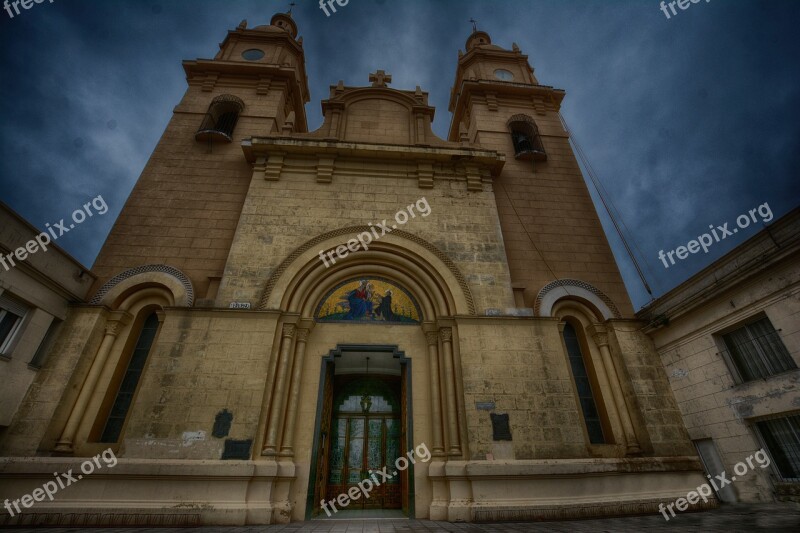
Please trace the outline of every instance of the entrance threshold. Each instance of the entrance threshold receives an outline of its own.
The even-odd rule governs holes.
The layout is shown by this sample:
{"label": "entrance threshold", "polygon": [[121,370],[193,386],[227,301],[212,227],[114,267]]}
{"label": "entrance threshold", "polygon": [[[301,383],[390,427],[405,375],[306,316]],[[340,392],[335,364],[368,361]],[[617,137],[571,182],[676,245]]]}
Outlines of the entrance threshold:
{"label": "entrance threshold", "polygon": [[379,509],[349,510],[345,509],[333,514],[329,517],[323,512],[313,520],[315,521],[348,520],[401,519],[408,519],[401,509]]}

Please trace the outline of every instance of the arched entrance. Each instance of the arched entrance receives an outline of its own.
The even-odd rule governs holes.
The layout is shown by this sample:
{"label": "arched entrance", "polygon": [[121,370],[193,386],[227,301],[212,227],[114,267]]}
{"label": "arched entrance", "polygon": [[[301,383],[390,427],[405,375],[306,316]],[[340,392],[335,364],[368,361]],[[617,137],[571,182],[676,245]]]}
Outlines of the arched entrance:
{"label": "arched entrance", "polygon": [[[278,459],[278,468],[286,467],[287,477],[275,485],[276,502],[290,511],[293,518],[308,520],[316,516],[327,517],[319,502],[339,497],[328,492],[343,490],[347,482],[330,476],[335,391],[341,390],[344,379],[336,379],[356,351],[392,353],[391,359],[399,360],[393,375],[400,377],[400,457],[424,442],[434,458],[464,458],[467,436],[455,315],[475,315],[473,300],[464,276],[444,254],[421,238],[396,231],[345,261],[324,267],[317,251],[338,246],[342,235],[365,228],[344,228],[312,239],[295,250],[274,270],[265,287],[259,310],[281,313],[272,348],[271,382],[267,384],[259,432],[253,445],[263,457]],[[413,467],[400,474],[400,508],[392,511],[415,518],[415,504],[426,514],[432,496],[428,485],[416,495]],[[365,507],[355,512],[372,512],[371,505],[385,509],[396,505],[390,490],[372,503],[349,497],[347,508]],[[368,457],[353,452],[352,465],[341,476],[356,476],[356,470],[369,471]],[[398,350],[398,346],[408,353],[408,359],[416,359],[414,379],[419,395],[411,396],[411,362]],[[411,435],[411,402],[421,415],[414,423],[420,442],[414,442]],[[350,445],[349,425],[343,437],[348,449],[341,452],[346,459],[360,444]],[[382,447],[382,460],[389,464],[391,453]],[[416,466],[417,476],[425,476],[426,467]],[[319,372],[319,381],[309,379],[309,372]],[[382,375],[371,362],[370,375]],[[303,474],[295,478],[288,473],[294,470]],[[346,494],[355,489],[350,481]],[[339,409],[339,414],[356,412]],[[362,440],[368,447],[369,435]]]}
{"label": "arched entrance", "polygon": [[323,359],[313,448],[306,513],[306,519],[336,515],[341,511],[391,509],[401,510],[407,516],[414,515],[413,463],[409,462],[406,470],[397,470],[396,460],[406,455],[414,446],[411,423],[411,362],[396,346],[340,345]]}

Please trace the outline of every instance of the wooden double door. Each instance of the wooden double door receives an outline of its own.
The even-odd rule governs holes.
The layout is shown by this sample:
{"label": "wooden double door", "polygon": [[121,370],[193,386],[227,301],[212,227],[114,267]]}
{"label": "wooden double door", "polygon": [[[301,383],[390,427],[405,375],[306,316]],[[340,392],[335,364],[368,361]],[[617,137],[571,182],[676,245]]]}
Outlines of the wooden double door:
{"label": "wooden double door", "polygon": [[[395,463],[405,452],[405,404],[406,396],[403,376],[369,375],[347,376],[334,376],[332,364],[327,371],[320,431],[320,454],[317,458],[317,470],[314,494],[314,515],[320,512],[319,502],[323,499],[330,501],[358,486],[364,479],[379,480],[366,498],[351,499],[347,509],[408,509],[408,471],[397,471]],[[390,478],[374,473],[379,471],[385,472]]]}
{"label": "wooden double door", "polygon": [[[349,504],[348,509],[398,509],[402,507],[401,483],[401,473],[395,471],[394,462],[400,454],[401,422],[399,415],[382,414],[336,413],[332,419],[327,494],[332,496],[346,493],[364,479],[378,480],[381,484],[371,490],[368,498],[361,497]],[[371,478],[372,472],[383,471],[384,467],[386,473],[392,477],[387,480],[381,475],[376,474]]]}

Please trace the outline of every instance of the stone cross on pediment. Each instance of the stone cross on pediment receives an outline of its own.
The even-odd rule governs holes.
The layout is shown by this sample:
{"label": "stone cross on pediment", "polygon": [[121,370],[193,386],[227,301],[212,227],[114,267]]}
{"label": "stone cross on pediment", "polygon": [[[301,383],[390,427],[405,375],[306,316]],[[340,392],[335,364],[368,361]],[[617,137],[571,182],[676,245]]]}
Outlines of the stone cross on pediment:
{"label": "stone cross on pediment", "polygon": [[372,87],[387,87],[387,84],[391,83],[393,77],[389,74],[386,74],[384,70],[377,70],[377,72],[369,74],[369,81],[372,82]]}

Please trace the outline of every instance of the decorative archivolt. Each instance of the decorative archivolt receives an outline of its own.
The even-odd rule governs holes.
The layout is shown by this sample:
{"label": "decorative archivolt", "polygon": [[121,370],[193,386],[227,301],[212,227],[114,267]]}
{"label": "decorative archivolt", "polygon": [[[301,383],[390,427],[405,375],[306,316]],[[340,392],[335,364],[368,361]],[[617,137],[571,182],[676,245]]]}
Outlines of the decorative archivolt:
{"label": "decorative archivolt", "polygon": [[583,281],[571,279],[555,280],[542,288],[537,296],[534,307],[535,316],[550,316],[554,304],[560,299],[567,297],[578,298],[592,305],[604,319],[621,318],[621,314],[611,299],[601,291],[590,284]]}
{"label": "decorative archivolt", "polygon": [[[324,242],[338,237],[351,236],[370,231],[370,226],[363,225],[340,228],[317,236],[303,244],[293,251],[277,266],[268,279],[258,309],[268,309],[270,300],[277,284],[287,273],[290,268],[307,252],[321,248]],[[388,246],[388,242],[397,238],[409,241],[421,247],[436,258],[447,270],[456,281],[460,294],[465,302],[468,314],[475,315],[475,307],[473,297],[466,279],[452,260],[440,250],[429,242],[417,236],[400,229],[392,230],[391,237],[369,246],[371,251],[359,251],[357,257],[369,257],[373,250],[381,250]],[[321,264],[318,258],[314,258],[316,262]]]}
{"label": "decorative archivolt", "polygon": [[175,306],[192,307],[194,302],[194,291],[190,279],[181,271],[171,266],[160,264],[152,264],[132,268],[121,273],[108,280],[98,291],[90,301],[93,306],[103,304],[111,307],[118,297],[130,289],[138,285],[157,284],[166,286],[173,294]]}

